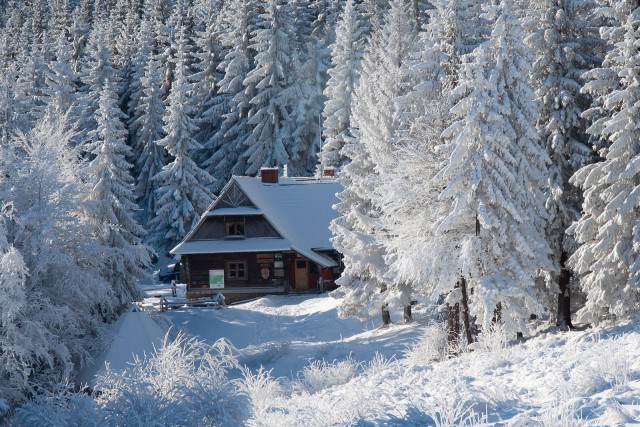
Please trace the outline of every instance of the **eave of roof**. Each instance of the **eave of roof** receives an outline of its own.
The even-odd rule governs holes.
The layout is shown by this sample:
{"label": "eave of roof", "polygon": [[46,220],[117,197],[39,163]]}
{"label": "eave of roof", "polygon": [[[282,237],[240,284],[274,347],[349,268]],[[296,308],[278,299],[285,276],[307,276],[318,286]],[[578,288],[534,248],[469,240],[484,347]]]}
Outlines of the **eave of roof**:
{"label": "eave of roof", "polygon": [[213,253],[225,253],[258,252],[281,251],[291,250],[291,244],[287,239],[273,238],[250,238],[248,239],[237,239],[209,240],[182,242],[171,250],[171,254],[178,255]]}
{"label": "eave of roof", "polygon": [[222,208],[210,210],[206,212],[205,216],[210,217],[216,216],[233,215],[242,215],[246,216],[257,215],[263,215],[264,213],[261,209],[257,209],[252,207],[238,207],[234,208]]}

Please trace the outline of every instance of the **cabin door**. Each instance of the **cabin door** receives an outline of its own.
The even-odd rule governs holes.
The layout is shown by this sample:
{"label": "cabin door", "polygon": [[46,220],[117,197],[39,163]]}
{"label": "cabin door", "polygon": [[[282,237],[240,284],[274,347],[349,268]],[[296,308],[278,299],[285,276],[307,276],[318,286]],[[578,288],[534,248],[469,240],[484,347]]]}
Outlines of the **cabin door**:
{"label": "cabin door", "polygon": [[308,260],[304,259],[295,259],[295,276],[296,290],[304,291],[309,289],[308,278]]}

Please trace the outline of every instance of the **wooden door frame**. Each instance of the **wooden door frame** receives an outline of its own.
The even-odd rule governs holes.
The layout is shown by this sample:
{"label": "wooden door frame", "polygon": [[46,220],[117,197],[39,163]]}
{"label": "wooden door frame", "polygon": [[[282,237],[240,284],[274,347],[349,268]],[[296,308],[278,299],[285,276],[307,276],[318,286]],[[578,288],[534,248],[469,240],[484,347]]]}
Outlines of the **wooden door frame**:
{"label": "wooden door frame", "polygon": [[[293,275],[295,283],[295,290],[306,291],[310,289],[309,280],[309,263],[312,262],[308,259],[299,255],[295,255],[297,256],[293,259]],[[304,261],[306,265],[305,274],[306,279],[306,283],[303,288],[299,287],[302,285],[298,281],[298,270],[297,263],[300,261]]]}

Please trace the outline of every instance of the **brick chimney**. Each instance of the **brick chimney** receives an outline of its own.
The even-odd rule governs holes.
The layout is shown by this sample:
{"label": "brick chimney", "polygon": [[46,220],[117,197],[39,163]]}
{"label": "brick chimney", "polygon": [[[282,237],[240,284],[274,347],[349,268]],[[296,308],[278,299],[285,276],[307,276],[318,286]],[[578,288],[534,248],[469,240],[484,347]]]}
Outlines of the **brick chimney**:
{"label": "brick chimney", "polygon": [[325,167],[323,172],[323,176],[328,177],[334,177],[335,175],[335,168],[333,167]]}
{"label": "brick chimney", "polygon": [[261,178],[261,182],[266,183],[278,183],[279,177],[279,170],[276,166],[276,168],[261,168],[260,173]]}

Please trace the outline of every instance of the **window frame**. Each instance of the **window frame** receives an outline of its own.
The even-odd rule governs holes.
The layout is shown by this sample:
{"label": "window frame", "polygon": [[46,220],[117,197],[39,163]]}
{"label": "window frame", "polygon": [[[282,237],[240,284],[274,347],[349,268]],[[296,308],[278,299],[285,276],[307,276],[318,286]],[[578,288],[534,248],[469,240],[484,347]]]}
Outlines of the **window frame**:
{"label": "window frame", "polygon": [[[225,238],[244,238],[246,233],[245,226],[246,226],[244,217],[238,218],[236,217],[231,218],[224,218],[224,228]],[[232,227],[238,227],[240,232],[232,233],[231,232]]]}
{"label": "window frame", "polygon": [[[239,259],[234,260],[229,260],[225,261],[225,279],[233,281],[244,281],[248,280],[248,264],[247,260]],[[242,277],[237,276],[237,272],[244,271],[244,276]],[[236,264],[236,267],[232,269],[230,264]],[[239,263],[243,265],[243,269],[238,267]],[[236,273],[236,276],[231,276],[232,271]]]}

